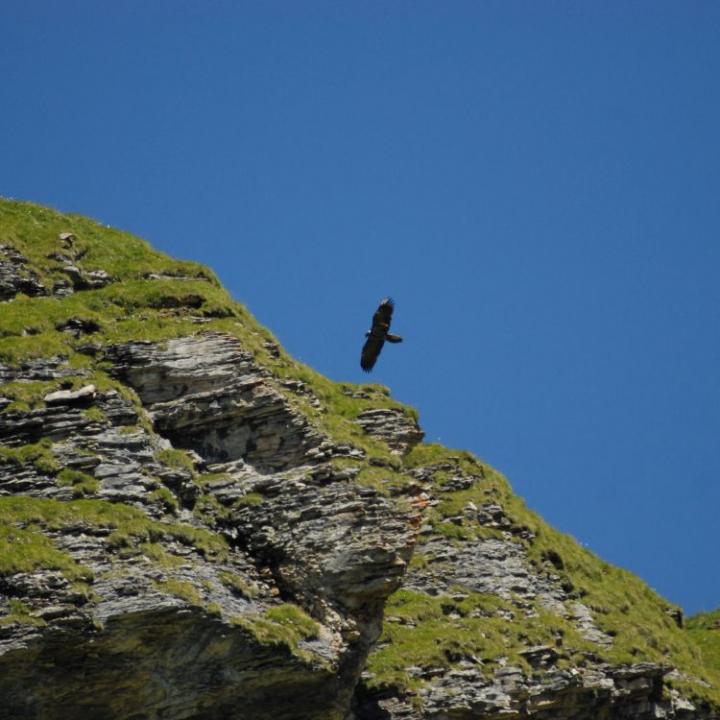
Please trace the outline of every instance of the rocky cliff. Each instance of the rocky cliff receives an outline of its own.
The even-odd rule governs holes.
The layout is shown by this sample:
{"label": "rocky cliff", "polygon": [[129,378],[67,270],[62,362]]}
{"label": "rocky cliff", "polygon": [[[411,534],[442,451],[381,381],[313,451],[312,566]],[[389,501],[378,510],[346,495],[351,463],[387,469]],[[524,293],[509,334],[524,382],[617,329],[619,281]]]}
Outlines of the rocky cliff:
{"label": "rocky cliff", "polygon": [[291,358],[219,285],[212,272],[196,264],[171,260],[130,235],[27,203],[0,200],[0,718],[326,719],[427,718],[718,718],[720,685],[712,626],[684,630],[681,614],[635,577],[605,563],[528,511],[497,472],[467,453],[424,444],[414,411],[393,401],[384,387],[331,382]]}

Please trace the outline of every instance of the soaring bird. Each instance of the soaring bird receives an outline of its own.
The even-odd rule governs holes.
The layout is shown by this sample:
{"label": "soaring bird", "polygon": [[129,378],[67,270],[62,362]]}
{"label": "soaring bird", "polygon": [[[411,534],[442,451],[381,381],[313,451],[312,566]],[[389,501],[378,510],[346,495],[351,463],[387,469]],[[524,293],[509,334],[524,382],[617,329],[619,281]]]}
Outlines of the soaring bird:
{"label": "soaring bird", "polygon": [[372,320],[372,327],[366,334],[366,340],[362,350],[361,359],[361,368],[368,373],[374,366],[386,340],[392,343],[402,343],[402,337],[389,333],[394,306],[393,300],[389,297],[383,299],[374,314]]}

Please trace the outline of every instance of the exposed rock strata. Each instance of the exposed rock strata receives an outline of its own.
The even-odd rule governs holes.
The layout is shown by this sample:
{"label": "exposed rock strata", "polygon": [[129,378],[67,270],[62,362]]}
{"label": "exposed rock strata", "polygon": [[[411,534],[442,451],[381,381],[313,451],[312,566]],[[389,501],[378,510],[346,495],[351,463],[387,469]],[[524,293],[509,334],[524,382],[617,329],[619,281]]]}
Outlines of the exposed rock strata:
{"label": "exposed rock strata", "polygon": [[243,459],[259,470],[278,470],[302,464],[308,451],[319,446],[323,439],[301,414],[292,411],[287,399],[277,390],[268,373],[254,363],[251,355],[243,350],[235,338],[210,334],[205,336],[172,340],[163,349],[148,343],[133,343],[108,349],[107,357],[115,363],[115,374],[134,388],[151,415],[158,431],[176,446],[196,450],[208,463]]}
{"label": "exposed rock strata", "polygon": [[[171,341],[166,347],[137,343],[109,350],[117,374],[137,390],[159,434],[140,423],[139,411],[116,391],[96,392],[92,386],[46,394],[46,407],[0,414],[0,440],[8,448],[44,441],[61,467],[82,471],[97,483],[87,496],[138,510],[133,522],[151,524],[119,539],[111,511],[106,522],[93,510],[86,519],[84,500],[74,501],[76,488],[58,483],[55,470],[33,460],[0,462],[0,495],[36,498],[39,502],[81,503],[71,519],[45,521],[47,538],[78,569],[79,581],[68,579],[60,570],[37,570],[6,575],[1,588],[5,611],[12,618],[14,598],[22,603],[21,618],[0,630],[0,697],[4,700],[3,718],[343,718],[370,644],[378,637],[384,598],[398,586],[414,540],[409,516],[399,512],[391,501],[354,482],[355,474],[327,464],[328,458],[363,452],[334,446],[299,414],[234,339],[217,335]],[[196,465],[219,479],[197,486],[186,470],[166,466],[156,458],[171,442],[197,450]],[[60,359],[5,372],[14,381],[73,376]],[[297,638],[273,617],[289,605],[305,609],[317,630]],[[186,538],[214,527],[225,538],[226,551],[207,554]]]}
{"label": "exposed rock strata", "polygon": [[382,698],[361,696],[357,701],[355,718],[359,720],[423,720],[430,717],[436,720],[488,720],[498,718],[514,720],[653,720],[674,718],[711,720],[718,717],[714,711],[697,707],[674,692],[663,693],[663,678],[670,668],[645,663],[620,668],[602,664],[590,669],[551,670],[530,678],[518,667],[500,668],[490,680],[478,669],[471,666],[453,671],[443,676],[422,694],[422,709],[405,699],[390,695]]}
{"label": "exposed rock strata", "polygon": [[356,421],[364,430],[368,434],[384,440],[393,451],[399,454],[405,454],[423,440],[424,433],[419,427],[416,420],[408,415],[406,411],[396,408],[378,408],[367,410],[359,414]]}
{"label": "exposed rock strata", "polygon": [[40,281],[36,273],[28,266],[26,258],[12,246],[0,244],[0,301],[11,299],[19,293],[31,296],[47,294],[47,290]]}

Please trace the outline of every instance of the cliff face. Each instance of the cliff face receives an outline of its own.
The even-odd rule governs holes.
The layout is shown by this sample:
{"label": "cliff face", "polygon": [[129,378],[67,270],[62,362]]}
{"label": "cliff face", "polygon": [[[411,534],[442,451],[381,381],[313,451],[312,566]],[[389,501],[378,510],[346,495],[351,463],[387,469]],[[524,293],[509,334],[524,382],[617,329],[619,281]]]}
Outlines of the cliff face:
{"label": "cliff face", "polygon": [[294,718],[718,718],[718,667],[704,657],[696,638],[682,629],[680,613],[632,576],[604,563],[529,513],[498,473],[468,454],[425,444],[413,411],[394,402],[382,386],[333,383],[288,357],[267,331],[231,300],[209,271],[195,264],[170,260],[132,236],[26,203],[0,202],[0,718]]}

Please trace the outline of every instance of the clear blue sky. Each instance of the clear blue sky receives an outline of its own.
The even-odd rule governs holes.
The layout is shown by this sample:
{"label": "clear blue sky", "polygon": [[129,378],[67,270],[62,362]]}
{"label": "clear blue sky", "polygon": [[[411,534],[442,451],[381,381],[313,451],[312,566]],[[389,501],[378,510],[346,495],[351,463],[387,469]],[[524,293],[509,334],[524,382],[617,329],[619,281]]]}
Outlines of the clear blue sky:
{"label": "clear blue sky", "polygon": [[720,606],[718,559],[720,450],[720,4],[712,2],[617,1],[439,2],[363,1],[293,2],[4,0],[0,5],[0,194],[75,211],[135,232],[170,254],[205,262],[294,355],[336,380],[363,381],[358,355],[373,309],[384,294],[396,298],[395,328],[407,341],[385,350],[371,379],[389,385],[397,398],[418,407],[428,439],[470,449],[505,473],[530,506],[606,559],[632,570],[689,612]]}

